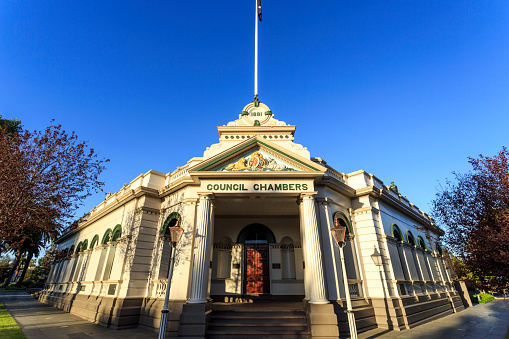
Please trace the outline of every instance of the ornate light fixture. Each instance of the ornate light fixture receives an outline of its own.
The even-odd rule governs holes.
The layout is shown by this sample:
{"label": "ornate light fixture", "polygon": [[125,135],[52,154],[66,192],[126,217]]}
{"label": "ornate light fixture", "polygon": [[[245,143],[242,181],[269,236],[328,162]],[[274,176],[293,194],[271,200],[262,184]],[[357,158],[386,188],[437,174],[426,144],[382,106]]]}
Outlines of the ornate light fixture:
{"label": "ornate light fixture", "polygon": [[334,238],[339,249],[340,254],[343,277],[343,283],[345,290],[345,295],[347,303],[347,309],[346,311],[348,319],[351,339],[357,339],[357,333],[354,313],[350,296],[350,292],[347,275],[346,269],[346,265],[344,255],[343,248],[346,244],[345,239],[347,228],[348,227],[340,225],[338,217],[334,217],[334,226],[331,230],[332,235]]}
{"label": "ornate light fixture", "polygon": [[172,242],[173,247],[175,247],[177,243],[178,243],[183,233],[183,229],[184,228],[180,227],[180,219],[178,219],[175,225],[169,228],[170,230],[171,244]]}
{"label": "ornate light fixture", "polygon": [[346,227],[339,224],[339,220],[337,217],[334,221],[335,226],[331,229],[331,232],[337,244],[343,244],[345,239],[346,233]]}
{"label": "ornate light fixture", "polygon": [[175,258],[176,252],[176,247],[183,233],[183,229],[180,225],[180,216],[175,224],[175,225],[169,228],[170,235],[172,247],[171,260],[167,283],[166,288],[165,298],[161,316],[160,326],[158,339],[164,339],[166,335],[166,330],[169,310],[168,309],[169,295],[171,284],[172,277]]}

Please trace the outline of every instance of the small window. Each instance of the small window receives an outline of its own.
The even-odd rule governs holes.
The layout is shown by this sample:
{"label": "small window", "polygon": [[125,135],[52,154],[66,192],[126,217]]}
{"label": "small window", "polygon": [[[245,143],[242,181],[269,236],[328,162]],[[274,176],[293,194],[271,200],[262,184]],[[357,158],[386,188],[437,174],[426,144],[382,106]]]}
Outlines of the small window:
{"label": "small window", "polygon": [[116,291],[117,284],[110,284],[108,288],[108,295],[114,295]]}

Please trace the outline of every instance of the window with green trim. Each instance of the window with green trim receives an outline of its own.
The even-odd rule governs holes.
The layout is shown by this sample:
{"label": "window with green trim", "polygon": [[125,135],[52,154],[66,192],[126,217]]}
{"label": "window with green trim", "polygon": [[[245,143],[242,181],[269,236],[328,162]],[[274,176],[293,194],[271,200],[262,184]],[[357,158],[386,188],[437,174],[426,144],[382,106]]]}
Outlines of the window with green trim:
{"label": "window with green trim", "polygon": [[112,241],[118,241],[116,240],[122,236],[121,231],[122,231],[121,226],[120,224],[117,224],[113,230],[112,233]]}
{"label": "window with green trim", "polygon": [[399,241],[404,241],[403,234],[400,229],[396,224],[393,224],[392,227],[392,236],[398,240]]}
{"label": "window with green trim", "polygon": [[412,233],[409,231],[407,231],[407,238],[408,242],[414,246],[416,246],[416,242],[414,237]]}
{"label": "window with green trim", "polygon": [[92,239],[90,247],[91,249],[95,247],[99,241],[99,236],[96,234]]}
{"label": "window with green trim", "polygon": [[421,236],[418,236],[418,241],[419,247],[424,248],[422,249],[427,249],[426,243],[425,242]]}
{"label": "window with green trim", "polygon": [[84,240],[82,244],[81,252],[85,251],[87,249],[88,245],[88,240]]}
{"label": "window with green trim", "polygon": [[107,244],[110,240],[109,235],[110,237],[110,233],[112,233],[112,231],[109,227],[105,232],[102,239],[101,244],[103,245]]}
{"label": "window with green trim", "polygon": [[441,246],[437,243],[435,246],[436,250],[441,257],[443,254],[443,252]]}

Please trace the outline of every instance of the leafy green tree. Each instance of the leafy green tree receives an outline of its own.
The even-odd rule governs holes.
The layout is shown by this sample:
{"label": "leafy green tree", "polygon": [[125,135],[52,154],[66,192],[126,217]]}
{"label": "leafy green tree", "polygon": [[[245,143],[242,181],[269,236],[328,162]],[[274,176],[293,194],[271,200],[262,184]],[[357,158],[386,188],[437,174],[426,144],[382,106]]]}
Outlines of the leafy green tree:
{"label": "leafy green tree", "polygon": [[6,133],[9,135],[17,134],[22,132],[22,128],[21,121],[15,118],[13,119],[3,119],[1,115],[0,116],[0,129],[6,129]]}

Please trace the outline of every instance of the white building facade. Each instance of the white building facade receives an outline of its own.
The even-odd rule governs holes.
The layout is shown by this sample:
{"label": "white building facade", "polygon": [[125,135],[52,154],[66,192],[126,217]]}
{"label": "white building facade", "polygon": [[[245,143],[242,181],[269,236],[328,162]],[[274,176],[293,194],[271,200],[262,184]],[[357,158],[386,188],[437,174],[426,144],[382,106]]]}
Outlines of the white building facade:
{"label": "white building facade", "polygon": [[[301,300],[309,335],[315,338],[335,338],[347,331],[345,292],[351,295],[358,332],[376,327],[401,330],[443,315],[462,310],[463,306],[444,262],[438,238],[444,232],[435,226],[432,219],[402,196],[395,186],[389,187],[376,177],[363,171],[345,174],[330,167],[323,159],[312,157],[306,148],[294,142],[295,127],[276,119],[266,105],[256,100],[246,106],[237,120],[218,128],[219,142],[207,148],[202,157],[195,157],[174,172],[166,174],[152,170],[137,177],[117,193],[110,194],[84,218],[76,229],[58,239],[58,248],[69,252],[69,257],[53,264],[40,300],[98,323],[117,328],[142,326],[158,328],[164,296],[168,285],[167,276],[172,252],[167,229],[179,220],[184,233],[175,251],[175,263],[170,292],[169,336],[211,338],[209,324],[214,312],[213,304],[219,301],[235,304],[270,300],[274,304],[288,300]],[[344,280],[338,248],[330,232],[336,219],[349,230],[344,251],[347,276]],[[381,253],[382,265],[377,267],[371,255]]]}

